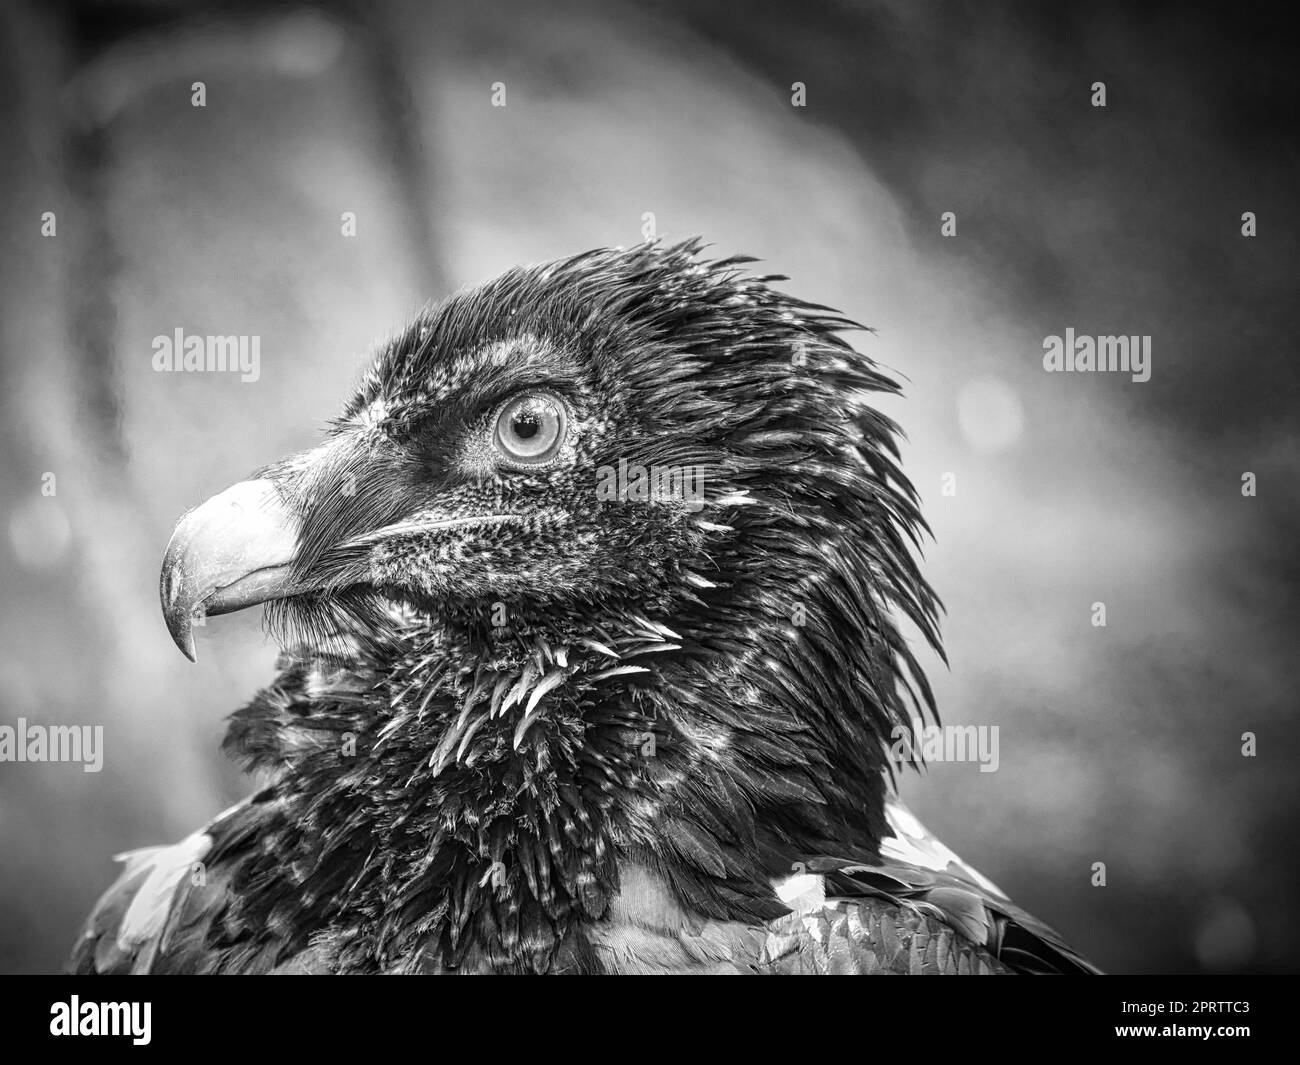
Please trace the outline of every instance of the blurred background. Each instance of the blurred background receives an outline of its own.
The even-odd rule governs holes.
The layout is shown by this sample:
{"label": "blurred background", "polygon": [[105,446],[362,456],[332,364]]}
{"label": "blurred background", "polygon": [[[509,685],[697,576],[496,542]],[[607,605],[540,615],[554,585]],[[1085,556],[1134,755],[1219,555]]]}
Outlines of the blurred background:
{"label": "blurred background", "polygon": [[[943,763],[903,780],[903,795],[933,831],[1096,962],[1114,972],[1294,971],[1300,958],[1297,730],[1298,427],[1295,39],[1277,9],[1181,4],[839,2],[364,3],[2,2],[0,6],[0,403],[0,722],[104,725],[105,766],[0,763],[0,972],[57,969],[121,850],[180,838],[249,790],[218,750],[226,716],[270,679],[274,654],[253,611],[199,629],[198,665],[173,648],[157,609],[157,567],[177,516],[256,467],[310,443],[343,402],[373,340],[402,324],[422,303],[508,267],[597,246],[703,234],[720,254],[757,254],[799,294],[876,327],[860,344],[907,379],[907,398],[886,406],[910,434],[903,464],[921,491],[935,535],[925,570],[946,602],[949,667],[931,662],[945,723],[1000,726],[1000,769]],[[1069,327],[1082,334],[1151,334],[1153,377],[1043,373],[1042,339]],[[175,332],[260,336],[261,375],[154,372],[152,339]],[[1242,757],[1242,733],[1257,735],[1257,756]],[[1258,495],[1242,496],[1242,473],[1257,475]],[[1258,236],[1241,235],[1245,211],[1257,216]]]}

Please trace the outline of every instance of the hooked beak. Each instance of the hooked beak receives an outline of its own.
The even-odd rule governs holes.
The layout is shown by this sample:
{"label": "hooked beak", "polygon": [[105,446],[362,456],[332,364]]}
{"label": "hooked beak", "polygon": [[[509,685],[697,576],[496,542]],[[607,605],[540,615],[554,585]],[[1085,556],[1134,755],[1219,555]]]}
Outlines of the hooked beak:
{"label": "hooked beak", "polygon": [[283,501],[274,481],[261,479],[239,482],[186,514],[177,525],[166,550],[160,577],[160,597],[164,617],[175,644],[192,661],[196,660],[192,628],[206,618],[294,594],[290,573],[297,549],[300,520]]}

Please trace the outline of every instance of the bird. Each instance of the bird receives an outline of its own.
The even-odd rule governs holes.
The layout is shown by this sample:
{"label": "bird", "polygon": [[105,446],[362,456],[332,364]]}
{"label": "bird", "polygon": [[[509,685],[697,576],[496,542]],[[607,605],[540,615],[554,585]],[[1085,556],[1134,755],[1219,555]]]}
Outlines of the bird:
{"label": "bird", "polygon": [[918,562],[929,531],[900,459],[900,428],[870,404],[901,386],[845,336],[863,328],[833,309],[786,294],[784,275],[759,273],[751,256],[716,258],[699,238],[600,249],[507,272],[423,309],[407,327],[377,343],[357,390],[316,446],[266,466],[181,517],[166,550],[159,584],[163,617],[178,648],[193,660],[196,623],[259,604],[281,649],[274,681],[231,716],[222,749],[255,777],[254,793],[177,844],[120,854],[124,869],[87,918],[67,967],[74,973],[547,974],[1092,974],[1099,970],[926,830],[898,797],[897,775],[922,759],[890,741],[915,720],[938,721],[933,693],[904,623],[942,658],[941,604]]}

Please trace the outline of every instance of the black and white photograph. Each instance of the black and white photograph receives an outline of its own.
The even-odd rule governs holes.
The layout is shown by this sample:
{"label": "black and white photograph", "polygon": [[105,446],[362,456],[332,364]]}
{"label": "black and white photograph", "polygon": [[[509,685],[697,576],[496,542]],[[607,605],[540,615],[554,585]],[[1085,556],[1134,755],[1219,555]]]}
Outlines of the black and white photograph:
{"label": "black and white photograph", "polygon": [[[89,975],[1047,975],[1214,979],[1216,1010],[1155,982],[1087,1015],[1111,1041],[1250,1039],[1248,979],[1300,970],[1300,668],[1300,402],[1295,35],[1285,5],[924,0],[451,2],[447,0],[5,0],[0,6],[3,234],[0,262],[0,974],[51,977],[34,1030],[56,1041],[146,1043],[166,1006],[112,1008],[170,983],[98,984]],[[268,994],[233,981],[232,1002]]]}

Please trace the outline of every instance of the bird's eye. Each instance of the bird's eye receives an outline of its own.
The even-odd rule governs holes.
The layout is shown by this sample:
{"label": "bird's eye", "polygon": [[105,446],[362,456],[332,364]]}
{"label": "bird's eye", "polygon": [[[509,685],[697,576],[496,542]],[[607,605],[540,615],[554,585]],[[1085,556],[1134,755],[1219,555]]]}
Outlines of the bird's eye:
{"label": "bird's eye", "polygon": [[510,461],[518,464],[531,465],[545,463],[553,457],[564,443],[567,425],[566,409],[559,400],[549,395],[535,393],[519,397],[506,404],[497,417],[494,433],[494,445]]}

